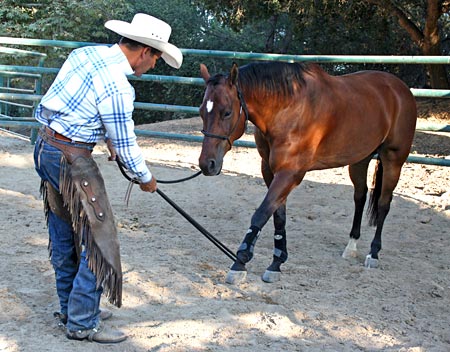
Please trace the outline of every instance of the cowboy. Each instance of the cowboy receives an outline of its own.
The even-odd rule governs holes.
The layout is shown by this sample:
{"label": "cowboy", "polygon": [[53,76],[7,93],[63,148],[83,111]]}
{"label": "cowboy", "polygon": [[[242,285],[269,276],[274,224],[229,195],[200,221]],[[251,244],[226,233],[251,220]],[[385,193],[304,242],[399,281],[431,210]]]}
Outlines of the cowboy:
{"label": "cowboy", "polygon": [[55,313],[66,330],[67,339],[86,340],[104,343],[117,343],[126,339],[125,333],[103,326],[102,321],[111,317],[112,312],[99,309],[101,293],[105,293],[111,303],[120,308],[122,301],[122,272],[117,231],[102,176],[91,154],[96,143],[102,139],[106,141],[113,160],[117,154],[124,165],[136,175],[142,191],[155,192],[158,184],[148,168],[136,140],[132,116],[135,93],[126,76],[133,74],[138,77],[155,66],[160,57],[170,66],[179,69],[183,59],[182,52],[168,41],[172,30],[170,25],[150,15],[137,13],[131,23],[115,20],[107,21],[104,26],[121,36],[119,43],[112,46],[90,46],[77,49],[71,53],[61,68],[55,80],[36,109],[35,118],[43,125],[39,132],[34,151],[35,168],[41,179],[41,188],[49,234],[49,246],[51,261],[55,271],[56,287],[60,305],[60,312]]}

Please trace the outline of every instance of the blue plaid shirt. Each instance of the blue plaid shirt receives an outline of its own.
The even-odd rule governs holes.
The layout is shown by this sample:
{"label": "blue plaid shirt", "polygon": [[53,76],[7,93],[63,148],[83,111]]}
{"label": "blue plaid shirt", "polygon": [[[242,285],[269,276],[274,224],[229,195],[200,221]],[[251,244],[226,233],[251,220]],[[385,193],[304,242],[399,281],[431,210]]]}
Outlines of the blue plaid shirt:
{"label": "blue plaid shirt", "polygon": [[37,107],[35,117],[42,124],[48,126],[57,132],[75,141],[95,143],[104,138],[109,138],[121,160],[142,182],[149,182],[152,176],[146,164],[140,149],[137,144],[132,115],[134,108],[135,93],[126,76],[134,73],[130,64],[118,45],[110,46],[90,46],[77,49],[72,52],[61,68],[55,80]]}

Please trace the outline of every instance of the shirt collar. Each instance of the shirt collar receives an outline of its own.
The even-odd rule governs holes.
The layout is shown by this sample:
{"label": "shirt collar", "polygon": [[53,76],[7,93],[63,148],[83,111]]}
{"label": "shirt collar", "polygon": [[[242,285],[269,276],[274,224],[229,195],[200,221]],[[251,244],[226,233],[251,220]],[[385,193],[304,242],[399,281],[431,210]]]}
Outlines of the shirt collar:
{"label": "shirt collar", "polygon": [[128,60],[118,44],[115,44],[109,48],[112,50],[113,54],[118,55],[121,57],[121,62],[120,60],[119,64],[125,75],[130,75],[134,74],[134,71],[128,61]]}

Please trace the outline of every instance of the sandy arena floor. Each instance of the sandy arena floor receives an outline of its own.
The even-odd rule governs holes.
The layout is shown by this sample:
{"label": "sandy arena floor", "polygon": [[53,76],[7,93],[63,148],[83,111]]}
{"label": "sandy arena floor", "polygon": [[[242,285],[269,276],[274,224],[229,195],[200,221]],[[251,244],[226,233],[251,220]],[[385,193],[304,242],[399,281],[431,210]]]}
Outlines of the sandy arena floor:
{"label": "sandy arena floor", "polygon": [[[368,270],[362,265],[375,231],[364,223],[359,258],[343,260],[340,255],[347,243],[353,214],[352,187],[345,167],[310,173],[288,199],[288,238],[289,260],[283,267],[282,281],[274,284],[262,283],[260,276],[271,261],[272,245],[272,223],[267,224],[257,244],[255,257],[248,266],[248,281],[236,287],[224,284],[224,277],[232,262],[156,194],[143,193],[137,187],[133,189],[129,207],[123,202],[127,184],[114,163],[108,162],[105,146],[96,147],[95,158],[103,173],[119,229],[125,277],[123,307],[118,310],[104,302],[115,314],[107,323],[129,334],[127,341],[115,346],[104,346],[93,343],[69,341],[56,326],[52,313],[58,310],[53,271],[47,256],[47,233],[39,191],[39,179],[34,170],[32,156],[33,148],[28,141],[0,132],[0,236],[2,243],[0,250],[0,351],[159,351],[163,352],[188,351],[363,351],[444,352],[450,349],[450,168],[406,163],[385,226],[379,268]],[[266,190],[259,172],[259,158],[255,149],[235,148],[226,158],[223,174],[216,177],[200,177],[181,184],[159,186],[162,190],[208,230],[234,251],[242,240],[254,210],[262,200]],[[201,144],[139,138],[147,159],[156,178],[168,180],[187,176],[196,170]],[[414,149],[419,152],[430,152],[430,145],[449,155],[449,136],[421,134],[416,137]],[[183,133],[200,130],[197,118],[153,125],[147,128]]]}

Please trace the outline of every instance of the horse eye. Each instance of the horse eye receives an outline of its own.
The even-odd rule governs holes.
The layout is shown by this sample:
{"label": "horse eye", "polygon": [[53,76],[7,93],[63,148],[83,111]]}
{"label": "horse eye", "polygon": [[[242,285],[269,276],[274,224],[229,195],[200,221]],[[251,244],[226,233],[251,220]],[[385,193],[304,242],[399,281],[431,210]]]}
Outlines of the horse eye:
{"label": "horse eye", "polygon": [[232,113],[231,111],[226,111],[224,115],[224,118],[230,118]]}

